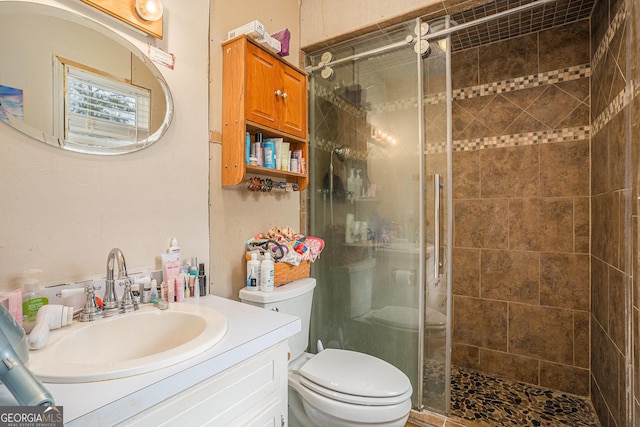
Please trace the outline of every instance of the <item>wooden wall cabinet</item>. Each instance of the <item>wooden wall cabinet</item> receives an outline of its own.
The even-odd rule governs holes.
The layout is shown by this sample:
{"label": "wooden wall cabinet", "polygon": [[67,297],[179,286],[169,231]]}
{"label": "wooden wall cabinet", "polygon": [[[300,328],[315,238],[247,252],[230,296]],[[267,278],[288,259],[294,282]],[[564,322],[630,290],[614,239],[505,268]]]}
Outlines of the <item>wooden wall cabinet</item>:
{"label": "wooden wall cabinet", "polygon": [[307,173],[296,173],[250,165],[246,164],[245,150],[246,144],[246,132],[250,132],[252,136],[261,131],[265,138],[282,138],[291,144],[291,150],[301,150],[308,169],[307,92],[307,78],[304,72],[287,63],[279,57],[264,49],[250,38],[242,36],[223,43],[223,85],[222,174],[222,185],[238,185],[247,174],[264,175],[285,181],[298,184],[298,190],[304,189],[308,181]]}

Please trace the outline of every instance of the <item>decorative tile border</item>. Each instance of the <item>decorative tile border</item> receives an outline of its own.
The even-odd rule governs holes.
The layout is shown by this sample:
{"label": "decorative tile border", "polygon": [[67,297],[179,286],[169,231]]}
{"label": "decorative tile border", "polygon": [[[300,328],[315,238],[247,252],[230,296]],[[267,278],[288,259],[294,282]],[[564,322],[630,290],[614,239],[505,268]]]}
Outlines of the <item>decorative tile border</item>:
{"label": "decorative tile border", "polygon": [[593,135],[595,135],[614,117],[627,105],[630,99],[629,92],[626,87],[611,101],[611,102],[597,118],[593,121],[592,125],[593,131]]}
{"label": "decorative tile border", "polygon": [[453,151],[470,151],[483,149],[535,145],[571,141],[585,140],[590,137],[590,126],[552,130],[537,131],[518,134],[506,135],[466,140],[453,141]]}
{"label": "decorative tile border", "polygon": [[[509,92],[556,83],[591,77],[591,68],[590,64],[583,64],[562,69],[541,73],[480,85],[472,86],[460,89],[456,89],[452,93],[453,100],[459,100],[485,96]],[[377,113],[393,111],[401,111],[410,108],[417,108],[417,97],[413,97],[406,99],[389,103],[379,104],[372,107],[372,111]],[[431,105],[440,103],[446,101],[446,92],[439,93],[426,95],[423,103]]]}
{"label": "decorative tile border", "polygon": [[357,107],[331,90],[319,84],[315,84],[315,96],[322,98],[335,105],[339,108],[348,112],[355,115],[364,113]]}
{"label": "decorative tile border", "polygon": [[606,52],[612,40],[617,32],[625,21],[627,9],[626,6],[626,2],[622,1],[620,6],[617,12],[605,34],[592,59],[592,67],[595,69]]}
{"label": "decorative tile border", "polygon": [[474,86],[458,89],[453,91],[453,99],[458,100],[509,92],[540,86],[584,78],[590,77],[591,73],[591,68],[589,64],[583,64],[562,69],[505,80],[482,85]]}

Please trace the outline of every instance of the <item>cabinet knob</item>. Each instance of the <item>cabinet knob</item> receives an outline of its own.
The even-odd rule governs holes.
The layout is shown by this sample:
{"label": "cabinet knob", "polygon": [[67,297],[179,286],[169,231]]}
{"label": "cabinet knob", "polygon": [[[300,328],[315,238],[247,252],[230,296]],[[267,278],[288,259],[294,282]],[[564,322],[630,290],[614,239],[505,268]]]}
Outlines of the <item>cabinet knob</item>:
{"label": "cabinet knob", "polygon": [[282,99],[286,99],[288,96],[289,95],[285,92],[280,91],[279,89],[275,91],[275,95],[284,98]]}

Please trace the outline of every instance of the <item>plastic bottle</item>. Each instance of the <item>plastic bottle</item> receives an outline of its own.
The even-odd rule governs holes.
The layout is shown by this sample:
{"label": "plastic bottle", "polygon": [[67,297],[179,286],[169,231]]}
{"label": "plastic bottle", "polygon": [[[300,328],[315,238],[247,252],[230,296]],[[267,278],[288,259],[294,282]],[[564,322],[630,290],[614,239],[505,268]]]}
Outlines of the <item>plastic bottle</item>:
{"label": "plastic bottle", "polygon": [[261,262],[257,259],[258,254],[255,252],[251,252],[251,259],[247,261],[247,276],[246,285],[248,290],[258,290],[260,285],[260,278]]}
{"label": "plastic bottle", "polygon": [[198,273],[199,295],[200,296],[206,296],[207,294],[206,282],[205,267],[204,263],[200,263],[199,266]]}
{"label": "plastic bottle", "polygon": [[25,272],[25,279],[22,285],[22,292],[23,324],[26,333],[30,333],[35,325],[36,318],[38,310],[43,306],[48,304],[48,299],[40,292],[40,282],[38,277],[42,270],[30,269]]}
{"label": "plastic bottle", "polygon": [[355,186],[357,177],[356,176],[356,170],[357,169],[353,168],[351,170],[351,174],[348,176],[347,181],[347,195],[349,198],[353,198],[355,191]]}
{"label": "plastic bottle", "polygon": [[199,286],[198,273],[198,268],[197,257],[191,257],[191,265],[189,271],[189,285],[191,288],[191,280],[193,280],[193,292],[191,296],[195,298],[199,298],[200,294]]}
{"label": "plastic bottle", "polygon": [[274,287],[274,263],[269,252],[266,252],[263,259],[261,263],[260,274],[260,290],[264,292],[269,292],[273,291]]}
{"label": "plastic bottle", "polygon": [[246,144],[245,151],[245,163],[248,164],[250,163],[251,151],[251,142],[250,133],[246,131],[245,142],[245,146]]}
{"label": "plastic bottle", "polygon": [[177,253],[178,255],[178,259],[180,259],[180,255],[181,249],[178,245],[178,242],[176,238],[174,236],[171,241],[169,249],[168,248],[168,253]]}
{"label": "plastic bottle", "polygon": [[263,153],[264,157],[263,166],[267,168],[275,168],[275,142],[271,139],[266,139],[263,144]]}
{"label": "plastic bottle", "polygon": [[150,295],[149,302],[156,302],[153,300],[157,300],[159,297],[157,280],[152,278],[150,290]]}

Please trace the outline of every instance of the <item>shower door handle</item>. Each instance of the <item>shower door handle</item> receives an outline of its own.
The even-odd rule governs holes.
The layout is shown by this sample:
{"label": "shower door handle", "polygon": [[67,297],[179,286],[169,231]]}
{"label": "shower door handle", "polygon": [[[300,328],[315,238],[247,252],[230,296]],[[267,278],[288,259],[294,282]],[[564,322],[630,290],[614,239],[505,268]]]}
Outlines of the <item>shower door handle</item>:
{"label": "shower door handle", "polygon": [[434,246],[434,279],[439,279],[440,259],[440,190],[444,187],[441,181],[440,174],[434,174]]}

